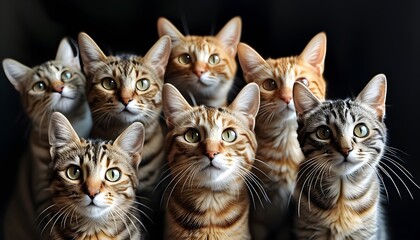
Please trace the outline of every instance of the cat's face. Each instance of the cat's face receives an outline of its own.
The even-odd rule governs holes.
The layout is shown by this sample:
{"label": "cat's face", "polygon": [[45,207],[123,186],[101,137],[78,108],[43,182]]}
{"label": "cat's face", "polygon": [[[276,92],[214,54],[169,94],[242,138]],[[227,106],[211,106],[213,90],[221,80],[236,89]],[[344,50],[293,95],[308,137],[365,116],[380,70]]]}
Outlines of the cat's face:
{"label": "cat's face", "polygon": [[10,81],[20,93],[23,106],[35,125],[39,124],[44,121],[48,122],[51,113],[57,111],[68,114],[78,108],[85,99],[85,88],[86,80],[80,69],[79,61],[78,57],[73,55],[73,51],[67,40],[63,39],[58,50],[56,59],[51,61],[46,62],[37,66],[30,68],[12,59],[5,59],[3,62],[3,67],[7,76]]}
{"label": "cat's face", "polygon": [[294,89],[297,111],[300,116],[299,121],[298,137],[302,150],[306,157],[308,166],[316,164],[328,174],[332,173],[339,176],[349,175],[365,168],[375,169],[384,151],[386,140],[386,128],[383,121],[386,90],[386,83],[384,75],[377,75],[366,87],[354,101],[350,99],[329,101],[320,102],[307,88],[300,84],[296,84]]}
{"label": "cat's face", "polygon": [[275,59],[270,58],[265,60],[254,50],[249,46],[241,42],[238,47],[238,56],[244,75],[246,82],[254,82],[259,85],[261,93],[261,103],[259,115],[259,119],[263,119],[265,124],[274,119],[286,119],[295,118],[295,111],[293,99],[293,84],[298,81],[306,85],[315,95],[321,99],[325,99],[325,81],[322,75],[324,67],[324,63],[326,48],[326,39],[325,34],[320,33],[311,40],[303,51],[299,56],[283,57]]}
{"label": "cat's face", "polygon": [[165,85],[164,92],[169,99],[164,100],[164,111],[170,130],[167,137],[169,143],[168,156],[168,162],[173,176],[181,182],[195,186],[206,187],[217,190],[232,187],[232,183],[246,176],[253,165],[256,147],[256,142],[253,130],[254,119],[258,105],[258,88],[254,85],[254,92],[242,97],[242,103],[236,102],[236,104],[250,105],[246,107],[229,106],[232,108],[213,108],[202,106],[190,107],[175,88]]}
{"label": "cat's face", "polygon": [[168,35],[172,38],[172,50],[165,76],[165,82],[172,84],[183,92],[191,92],[195,97],[209,96],[213,95],[219,89],[228,89],[233,83],[237,68],[236,59],[237,45],[239,41],[241,33],[241,23],[240,18],[236,17],[227,23],[219,33],[213,36],[185,36],[178,31],[174,25],[164,18],[160,18],[158,22],[159,36]]}
{"label": "cat's face", "polygon": [[88,78],[88,88],[87,96],[89,105],[93,114],[94,122],[98,123],[107,124],[119,123],[128,124],[139,121],[148,126],[159,117],[162,108],[161,93],[163,82],[163,78],[170,51],[170,41],[169,37],[164,37],[158,40],[155,44],[144,57],[133,55],[125,55],[105,56],[99,48],[87,34],[79,33],[79,40],[81,47],[81,54],[83,61],[86,74]]}

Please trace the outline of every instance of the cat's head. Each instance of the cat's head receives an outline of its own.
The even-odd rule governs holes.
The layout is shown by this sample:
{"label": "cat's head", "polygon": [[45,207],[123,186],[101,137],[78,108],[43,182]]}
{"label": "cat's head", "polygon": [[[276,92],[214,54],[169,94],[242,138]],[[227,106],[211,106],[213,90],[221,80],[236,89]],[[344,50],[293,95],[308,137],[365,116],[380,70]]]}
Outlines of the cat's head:
{"label": "cat's head", "polygon": [[61,112],[67,115],[80,107],[81,102],[85,101],[85,88],[86,82],[85,77],[81,71],[78,53],[74,54],[70,41],[66,38],[62,38],[57,51],[55,60],[51,60],[31,68],[15,60],[9,58],[3,59],[3,68],[6,75],[9,80],[20,94],[23,107],[35,126],[44,122],[48,122],[51,113],[55,111]]}
{"label": "cat's head", "polygon": [[246,44],[241,42],[238,46],[238,57],[246,82],[254,82],[259,85],[261,94],[261,102],[259,118],[268,120],[271,119],[282,119],[295,118],[295,113],[292,90],[294,82],[300,82],[304,84],[320,99],[324,99],[326,84],[323,75],[326,50],[326,34],[323,31],[312,38],[301,53],[296,56],[282,57],[275,59],[271,58],[265,59],[260,56],[253,48]]}
{"label": "cat's head", "polygon": [[134,55],[105,55],[93,40],[85,33],[81,32],[78,37],[83,66],[87,79],[88,84],[87,91],[87,98],[94,118],[94,122],[106,124],[121,124],[126,125],[136,121],[140,121],[146,126],[155,121],[160,115],[162,106],[161,93],[164,81],[163,79],[171,49],[171,42],[168,36],[161,37],[148,51],[144,56]]}
{"label": "cat's head", "polygon": [[298,137],[301,148],[307,160],[311,162],[317,162],[338,175],[348,175],[364,168],[372,168],[376,167],[385,149],[387,133],[385,123],[384,125],[386,92],[387,84],[385,75],[379,74],[372,78],[369,82],[354,100],[350,99],[344,99],[321,101],[303,84],[299,82],[295,83],[293,91],[295,104],[299,122]]}
{"label": "cat's head", "polygon": [[[207,35],[203,36],[193,35],[183,35],[170,21],[162,17],[158,19],[157,25],[159,36],[170,35],[172,42],[172,50],[165,77],[165,82],[170,83],[177,87],[186,97],[189,92],[196,98],[213,96],[217,90],[226,92],[233,84],[237,68],[236,57],[237,49],[237,45],[240,41],[242,24],[240,17],[233,17],[216,35]],[[199,103],[201,99],[197,99]]]}
{"label": "cat's head", "polygon": [[232,187],[232,182],[244,178],[253,165],[257,143],[253,132],[256,116],[259,106],[259,90],[257,85],[252,83],[244,87],[234,100],[228,107],[218,108],[208,107],[203,105],[197,106],[190,106],[175,87],[168,83],[163,88],[163,98],[164,104],[163,111],[170,131],[167,135],[168,149],[168,163],[174,177],[188,181],[195,186],[204,186],[215,190]]}
{"label": "cat's head", "polygon": [[144,142],[144,128],[142,124],[137,122],[132,124],[113,141],[104,141],[97,139],[85,139],[79,137],[65,116],[57,112],[52,115],[49,127],[49,135],[51,162],[49,170],[51,174],[50,187],[54,204],[54,209],[60,211],[57,215],[72,215],[79,220],[84,219],[105,219],[109,214],[121,219],[121,214],[134,211],[131,206],[135,204],[136,190],[138,183],[137,170],[139,166]]}

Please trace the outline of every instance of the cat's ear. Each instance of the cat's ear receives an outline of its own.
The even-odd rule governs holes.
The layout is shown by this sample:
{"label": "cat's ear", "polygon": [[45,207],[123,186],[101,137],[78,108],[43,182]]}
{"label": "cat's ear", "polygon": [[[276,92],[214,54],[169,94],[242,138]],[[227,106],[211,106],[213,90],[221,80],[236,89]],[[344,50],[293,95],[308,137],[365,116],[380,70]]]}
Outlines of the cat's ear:
{"label": "cat's ear", "polygon": [[78,40],[80,53],[85,72],[89,72],[90,68],[95,65],[93,63],[97,62],[98,61],[103,61],[108,58],[107,57],[98,46],[90,36],[83,32],[80,32],[78,36]]}
{"label": "cat's ear", "polygon": [[327,40],[325,32],[320,32],[315,36],[313,37],[299,56],[302,59],[307,62],[315,68],[316,68],[318,74],[320,75],[323,73],[324,69],[324,65],[326,53],[327,44]]}
{"label": "cat's ear", "polygon": [[263,69],[270,69],[267,67],[263,67],[267,65],[267,63],[253,48],[248,45],[244,43],[240,42],[238,45],[238,58],[244,77],[244,79],[248,82],[252,81],[249,76],[250,75]]}
{"label": "cat's ear", "polygon": [[300,116],[306,112],[313,109],[319,105],[321,104],[321,102],[304,84],[300,82],[296,81],[294,84],[293,89],[293,100],[297,115]]}
{"label": "cat's ear", "polygon": [[232,102],[228,107],[230,110],[237,111],[243,114],[248,120],[249,128],[253,130],[255,126],[255,119],[259,110],[260,102],[260,93],[259,86],[255,83],[249,83],[244,86]]}
{"label": "cat's ear", "polygon": [[32,72],[32,69],[24,65],[17,61],[12,59],[7,58],[5,59],[4,59],[2,63],[5,74],[9,80],[13,85],[18,92],[20,92],[24,91],[24,86],[21,84],[24,84],[24,80],[28,74]]}
{"label": "cat's ear", "polygon": [[141,159],[141,153],[143,149],[145,136],[145,130],[143,124],[139,122],[134,122],[121,133],[114,141],[113,146],[120,148],[134,156],[133,161],[133,166],[138,167],[140,163]]}
{"label": "cat's ear", "polygon": [[238,43],[239,43],[241,36],[242,26],[242,22],[241,17],[237,16],[233,18],[216,34],[215,38],[216,37],[222,43],[226,51],[230,56],[235,57],[237,52]]}
{"label": "cat's ear", "polygon": [[69,121],[62,113],[58,112],[53,112],[50,120],[48,132],[49,139],[49,143],[51,146],[51,152],[53,155],[54,149],[59,148],[68,145],[72,143],[80,143],[80,139],[78,135]]}
{"label": "cat's ear", "polygon": [[378,74],[371,79],[361,92],[360,92],[355,101],[365,104],[369,105],[371,107],[376,110],[379,120],[383,121],[385,114],[385,106],[387,90],[387,80],[385,74]]}
{"label": "cat's ear", "polygon": [[[68,65],[74,67],[79,70],[81,69],[78,53],[78,51],[75,55],[72,46],[72,44],[69,38],[65,37],[60,42],[56,55],[55,60],[61,61],[63,64]],[[75,47],[76,51],[77,51],[77,47]]]}
{"label": "cat's ear", "polygon": [[168,35],[164,35],[159,39],[145,55],[144,57],[144,61],[150,63],[157,71],[159,78],[163,80],[166,68],[171,51],[171,40],[169,36]]}
{"label": "cat's ear", "polygon": [[190,110],[192,108],[182,95],[178,90],[178,89],[171,84],[169,83],[165,83],[163,87],[162,93],[163,111],[166,121],[167,124],[169,128],[173,128],[174,127],[175,119],[181,114],[185,112]]}
{"label": "cat's ear", "polygon": [[179,39],[184,37],[184,35],[167,19],[163,17],[160,17],[157,22],[157,26],[158,32],[159,37],[166,35],[170,36],[172,43],[175,43]]}

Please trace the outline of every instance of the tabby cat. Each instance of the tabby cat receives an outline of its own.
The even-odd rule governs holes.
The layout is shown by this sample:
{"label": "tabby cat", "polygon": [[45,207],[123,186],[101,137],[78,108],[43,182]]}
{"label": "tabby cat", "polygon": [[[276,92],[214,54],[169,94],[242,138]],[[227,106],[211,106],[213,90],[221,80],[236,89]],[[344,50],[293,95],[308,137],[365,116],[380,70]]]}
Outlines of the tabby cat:
{"label": "tabby cat", "polygon": [[[245,43],[238,43],[238,57],[246,82],[254,82],[259,85],[261,98],[260,109],[256,121],[256,134],[258,145],[255,167],[253,171],[262,181],[269,200],[256,205],[250,214],[251,230],[254,239],[258,240],[273,239],[287,239],[290,232],[289,219],[289,200],[295,185],[298,166],[303,159],[303,155],[300,149],[296,134],[297,126],[296,115],[293,100],[292,88],[295,82],[303,82],[320,100],[325,98],[326,82],[323,76],[326,47],[326,34],[322,32],[312,38],[301,53],[296,56],[282,57],[275,59],[269,58],[265,60],[253,49]],[[294,207],[291,202],[290,207]]]}
{"label": "tabby cat", "polygon": [[139,121],[132,124],[113,141],[94,139],[81,139],[63,114],[57,112],[52,114],[49,130],[49,141],[51,145],[51,163],[50,174],[51,178],[49,188],[52,193],[53,204],[42,213],[45,218],[46,224],[43,229],[43,233],[49,236],[45,239],[60,240],[75,239],[104,240],[143,239],[141,232],[143,227],[140,218],[136,200],[136,191],[138,183],[137,169],[139,167],[144,140],[144,127]]}
{"label": "tabby cat", "polygon": [[26,113],[31,122],[31,129],[27,152],[22,157],[16,179],[16,186],[5,215],[5,231],[6,239],[34,239],[37,234],[34,223],[36,216],[43,207],[49,204],[49,194],[45,189],[48,185],[47,170],[50,159],[48,137],[48,123],[53,112],[61,112],[68,118],[79,135],[86,137],[90,134],[92,119],[85,95],[86,79],[81,71],[78,54],[74,54],[71,43],[68,38],[63,38],[58,48],[55,59],[30,68],[12,59],[3,59],[3,68],[6,76],[20,94],[21,102]]}
{"label": "tabby cat", "polygon": [[166,239],[200,239],[217,240],[236,239],[240,240],[251,239],[248,224],[249,201],[248,189],[253,178],[250,171],[254,162],[255,153],[257,146],[254,131],[254,119],[258,111],[259,103],[259,93],[258,86],[252,83],[244,87],[228,107],[215,108],[203,105],[197,106],[191,106],[173,85],[166,83],[163,89],[163,111],[170,131],[167,135],[168,151],[168,161],[171,179],[166,191],[166,230],[165,235]]}
{"label": "tabby cat", "polygon": [[165,75],[165,82],[170,83],[176,87],[182,94],[185,99],[192,105],[204,105],[216,107],[226,106],[230,96],[234,90],[233,86],[235,81],[237,66],[236,60],[237,48],[241,35],[242,22],[240,17],[233,17],[216,35],[207,35],[203,36],[191,35],[184,36],[174,25],[165,18],[162,17],[158,19],[157,25],[159,36],[170,35],[172,42],[172,50]]}
{"label": "tabby cat", "polygon": [[355,100],[349,99],[330,100],[322,102],[305,86],[297,82],[293,90],[295,105],[299,123],[298,134],[299,142],[306,159],[301,163],[294,195],[297,202],[296,235],[298,239],[387,239],[385,219],[382,215],[383,211],[381,204],[379,166],[386,147],[387,131],[384,121],[386,92],[387,85],[386,78],[383,74],[378,74],[371,80],[359,94]]}
{"label": "tabby cat", "polygon": [[91,137],[112,140],[116,138],[119,134],[133,122],[141,122],[145,128],[145,142],[139,176],[140,180],[139,189],[145,192],[152,192],[160,177],[160,170],[164,162],[164,135],[160,119],[162,112],[162,103],[161,94],[164,81],[163,79],[171,49],[171,42],[168,36],[161,37],[149,50],[144,56],[125,54],[119,54],[106,56],[93,40],[87,34],[82,32],[78,36],[82,60],[88,83],[87,96],[92,113],[94,122]]}

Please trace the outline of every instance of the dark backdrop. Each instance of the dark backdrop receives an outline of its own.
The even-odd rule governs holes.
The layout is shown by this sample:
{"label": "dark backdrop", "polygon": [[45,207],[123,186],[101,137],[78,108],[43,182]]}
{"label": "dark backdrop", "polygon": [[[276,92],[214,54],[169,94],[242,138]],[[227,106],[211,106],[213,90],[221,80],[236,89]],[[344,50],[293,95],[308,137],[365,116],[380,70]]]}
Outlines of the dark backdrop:
{"label": "dark backdrop", "polygon": [[[13,58],[29,66],[54,58],[60,39],[65,36],[76,38],[79,31],[86,31],[103,49],[115,51],[128,51],[144,54],[158,39],[156,26],[157,18],[161,16],[167,17],[183,32],[198,35],[216,33],[233,16],[241,16],[243,22],[242,41],[249,44],[265,58],[299,54],[311,38],[321,30],[327,33],[327,51],[325,67],[325,76],[328,82],[327,92],[328,98],[342,98],[356,95],[375,74],[384,73],[388,80],[387,110],[386,123],[389,129],[389,145],[404,152],[399,154],[403,164],[413,175],[416,182],[420,184],[420,164],[417,155],[420,134],[418,120],[420,113],[419,101],[420,27],[420,1],[355,0],[351,1],[319,0],[296,1],[288,0],[271,1],[219,0],[208,1],[196,0],[175,1],[171,0],[155,0],[151,1],[131,0],[106,1],[101,0],[0,0],[0,59],[7,57]],[[15,175],[18,160],[26,143],[26,121],[20,105],[19,96],[2,71],[0,75],[1,133],[1,188],[3,197],[0,202],[3,210],[14,183],[9,174]],[[400,171],[396,170],[412,193],[412,200],[403,183],[392,173],[395,185],[389,180],[384,180],[388,192],[387,215],[391,228],[393,239],[420,239],[420,231],[418,223],[420,191],[403,176]]]}

